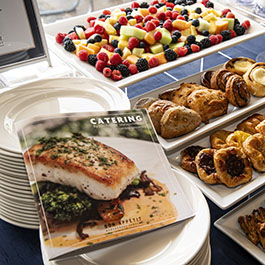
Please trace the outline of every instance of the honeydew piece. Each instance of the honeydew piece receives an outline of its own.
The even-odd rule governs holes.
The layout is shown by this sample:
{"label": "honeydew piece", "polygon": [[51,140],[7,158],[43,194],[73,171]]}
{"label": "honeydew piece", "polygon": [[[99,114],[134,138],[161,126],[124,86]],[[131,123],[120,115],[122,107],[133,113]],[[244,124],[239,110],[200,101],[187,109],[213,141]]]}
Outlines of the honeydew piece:
{"label": "honeydew piece", "polygon": [[190,20],[189,22],[179,19],[175,19],[177,20],[174,20],[172,24],[174,28],[179,30],[181,30],[179,31],[184,30],[188,28],[192,25],[192,23]]}
{"label": "honeydew piece", "polygon": [[228,28],[228,21],[222,20],[217,20],[216,23],[216,29],[215,34],[219,34],[220,33],[224,30],[227,30]]}
{"label": "honeydew piece", "polygon": [[132,54],[138,56],[136,57],[141,57],[145,50],[143,49],[145,48],[133,48],[132,53]]}
{"label": "honeydew piece", "polygon": [[137,24],[137,20],[135,19],[130,19],[128,22],[129,25],[132,26],[136,25]]}
{"label": "honeydew piece", "polygon": [[159,62],[159,66],[161,64],[167,63],[167,60],[166,60],[164,52],[162,52],[160,53],[152,55],[157,58]]}
{"label": "honeydew piece", "polygon": [[165,44],[169,45],[171,42],[172,41],[171,34],[167,29],[163,28],[160,28],[156,30],[159,31],[162,33],[162,37],[159,42],[163,44]]}
{"label": "honeydew piece", "polygon": [[94,53],[98,53],[101,48],[100,46],[95,44],[89,43],[87,46],[88,48],[94,50]]}
{"label": "honeydew piece", "polygon": [[109,42],[110,44],[112,40],[118,40],[119,41],[120,40],[120,36],[113,35],[109,35]]}
{"label": "honeydew piece", "polygon": [[181,33],[181,35],[186,37],[190,35],[191,33],[191,29],[190,28],[180,31]]}
{"label": "honeydew piece", "polygon": [[163,45],[161,43],[157,43],[151,46],[150,47],[150,51],[154,54],[159,53],[163,51]]}
{"label": "honeydew piece", "polygon": [[124,40],[120,40],[118,44],[118,49],[119,47],[122,51],[125,47],[128,47],[128,41]]}
{"label": "honeydew piece", "polygon": [[132,54],[130,49],[127,47],[125,47],[122,52],[123,52],[122,59],[125,60],[128,56]]}
{"label": "honeydew piece", "polygon": [[92,49],[88,47],[81,44],[79,45],[77,45],[76,48],[75,52],[78,57],[78,53],[82,50],[84,50],[88,52],[88,55],[92,54],[96,54],[96,52]]}
{"label": "honeydew piece", "polygon": [[208,32],[210,25],[210,23],[203,19],[199,18],[199,23],[200,23],[198,27],[197,28],[198,31],[201,32],[204,30],[207,30]]}
{"label": "honeydew piece", "polygon": [[145,35],[144,39],[148,44],[153,45],[155,44],[156,40],[154,38],[154,31],[150,32],[149,32]]}
{"label": "honeydew piece", "polygon": [[228,29],[230,30],[234,28],[234,23],[235,19],[233,18],[224,18],[221,20],[228,21]]}
{"label": "honeydew piece", "polygon": [[197,31],[195,26],[191,26],[190,29],[192,35],[196,36],[197,35]]}
{"label": "honeydew piece", "polygon": [[173,50],[178,48],[179,47],[183,47],[185,44],[184,40],[183,42],[171,43],[169,46],[170,49],[174,49]]}
{"label": "honeydew piece", "polygon": [[217,20],[216,16],[212,13],[210,13],[204,17],[204,21],[205,20],[209,22],[212,20],[216,21]]}
{"label": "honeydew piece", "polygon": [[145,17],[146,16],[150,14],[148,9],[146,8],[139,8],[139,13],[143,16]]}
{"label": "honeydew piece", "polygon": [[136,63],[139,58],[139,57],[136,56],[132,54],[128,56],[127,55],[126,61],[127,59],[129,63],[132,64],[136,64]]}
{"label": "honeydew piece", "polygon": [[120,35],[123,35],[131,37],[133,36],[140,40],[143,40],[145,35],[146,35],[146,31],[135,27],[129,26],[123,26],[125,25],[121,26],[120,31]]}
{"label": "honeydew piece", "polygon": [[124,16],[126,17],[126,12],[122,11],[118,12],[117,11],[114,15],[113,13],[113,18],[117,20],[121,17]]}

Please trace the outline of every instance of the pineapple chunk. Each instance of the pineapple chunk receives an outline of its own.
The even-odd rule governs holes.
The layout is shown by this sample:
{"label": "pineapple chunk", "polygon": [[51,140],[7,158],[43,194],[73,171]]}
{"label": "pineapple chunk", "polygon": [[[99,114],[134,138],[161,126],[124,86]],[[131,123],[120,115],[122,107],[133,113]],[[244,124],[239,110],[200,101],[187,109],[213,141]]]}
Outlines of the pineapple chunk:
{"label": "pineapple chunk", "polygon": [[129,25],[132,26],[136,25],[137,23],[136,19],[130,19],[128,22]]}
{"label": "pineapple chunk", "polygon": [[130,49],[126,47],[125,47],[122,52],[123,52],[122,59],[125,60],[128,56],[132,54]]}
{"label": "pineapple chunk", "polygon": [[126,16],[126,12],[122,11],[118,12],[114,14],[113,13],[113,18],[117,20],[122,16]]}
{"label": "pineapple chunk", "polygon": [[206,9],[199,15],[202,17],[203,17],[207,16],[209,12],[208,9]]}
{"label": "pineapple chunk", "polygon": [[79,45],[77,45],[76,48],[75,52],[78,57],[78,55],[79,51],[84,50],[85,50],[89,53],[87,54],[96,54],[96,52],[92,49],[81,44]]}
{"label": "pineapple chunk", "polygon": [[216,16],[212,13],[210,13],[204,17],[204,21],[205,20],[209,22],[213,20],[214,21],[216,21],[217,20]]}
{"label": "pineapple chunk", "polygon": [[128,47],[128,41],[124,40],[120,40],[118,44],[118,49],[119,47],[122,51],[125,47]]}

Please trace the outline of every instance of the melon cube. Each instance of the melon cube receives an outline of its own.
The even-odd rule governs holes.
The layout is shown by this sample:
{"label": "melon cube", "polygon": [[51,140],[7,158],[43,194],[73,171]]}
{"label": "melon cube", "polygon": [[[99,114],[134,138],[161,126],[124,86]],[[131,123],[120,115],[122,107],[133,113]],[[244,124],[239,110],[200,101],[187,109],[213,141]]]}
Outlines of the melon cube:
{"label": "melon cube", "polygon": [[129,26],[121,26],[120,33],[120,35],[124,35],[130,37],[135,37],[139,39],[139,40],[143,40],[146,33],[146,31],[135,27]]}
{"label": "melon cube", "polygon": [[154,54],[159,53],[163,51],[163,45],[161,43],[157,43],[151,46],[150,47],[150,51]]}
{"label": "melon cube", "polygon": [[145,58],[148,62],[150,59],[151,58],[155,55],[151,53],[143,53],[141,57],[141,58]]}
{"label": "melon cube", "polygon": [[230,30],[234,28],[234,23],[235,19],[233,18],[224,18],[221,20],[228,21],[228,29]]}
{"label": "melon cube", "polygon": [[185,42],[176,42],[178,43],[173,43],[169,45],[169,48],[175,50],[173,49],[177,49],[179,47],[183,47],[185,44]]}
{"label": "melon cube", "polygon": [[198,31],[201,32],[204,30],[209,30],[210,24],[210,23],[205,20],[201,18],[199,18],[199,23],[200,23],[198,27],[197,28]]}
{"label": "melon cube", "polygon": [[228,28],[228,21],[222,20],[217,20],[216,23],[216,29],[215,34],[219,34],[220,33],[224,30],[227,30]]}
{"label": "melon cube", "polygon": [[139,57],[136,56],[132,54],[130,55],[125,59],[129,61],[128,62],[132,64],[136,64],[136,63],[139,58]]}
{"label": "melon cube", "polygon": [[125,60],[128,56],[132,54],[130,49],[127,47],[125,47],[122,52],[123,52],[122,59]]}
{"label": "melon cube", "polygon": [[167,63],[167,60],[166,60],[164,52],[162,52],[160,53],[152,55],[157,58],[159,62],[159,64],[162,64]]}
{"label": "melon cube", "polygon": [[179,30],[181,30],[179,31],[184,30],[188,28],[192,25],[192,23],[190,20],[189,22],[179,19],[177,19],[172,22],[174,23],[172,23],[174,28]]}
{"label": "melon cube", "polygon": [[143,49],[145,48],[133,48],[132,53],[132,54],[138,56],[136,57],[141,57],[145,50]]}
{"label": "melon cube", "polygon": [[171,34],[167,29],[163,28],[158,28],[160,29],[156,29],[162,33],[162,37],[159,42],[163,44],[168,44],[168,46],[171,42],[172,41]]}
{"label": "melon cube", "polygon": [[151,45],[155,44],[156,40],[154,38],[154,31],[150,32],[149,32],[145,35],[144,39],[147,43]]}

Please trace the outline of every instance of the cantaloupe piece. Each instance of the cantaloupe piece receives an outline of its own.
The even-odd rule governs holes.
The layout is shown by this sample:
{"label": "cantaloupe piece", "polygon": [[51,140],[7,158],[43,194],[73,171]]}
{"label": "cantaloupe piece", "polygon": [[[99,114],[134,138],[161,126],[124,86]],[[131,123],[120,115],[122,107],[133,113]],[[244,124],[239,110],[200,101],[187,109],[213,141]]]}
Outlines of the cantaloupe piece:
{"label": "cantaloupe piece", "polygon": [[181,30],[179,31],[184,30],[188,28],[192,25],[192,23],[190,20],[189,22],[179,19],[177,19],[172,22],[174,23],[172,23],[174,28],[179,30]]}
{"label": "cantaloupe piece", "polygon": [[88,48],[94,51],[94,53],[98,53],[101,48],[101,46],[95,44],[89,43],[87,46]]}
{"label": "cantaloupe piece", "polygon": [[126,61],[127,59],[129,63],[132,64],[136,64],[136,63],[139,58],[139,57],[136,56],[132,54],[128,56],[127,55]]}
{"label": "cantaloupe piece", "polygon": [[216,27],[215,34],[218,34],[224,30],[228,30],[228,21],[221,20],[217,20],[216,23]]}
{"label": "cantaloupe piece", "polygon": [[150,14],[148,9],[146,8],[140,8],[139,11],[141,15],[145,17],[146,16]]}
{"label": "cantaloupe piece", "polygon": [[77,45],[76,48],[75,52],[78,57],[78,55],[79,51],[84,50],[86,50],[90,56],[90,54],[96,54],[96,52],[92,49],[81,44],[79,45]]}
{"label": "cantaloupe piece", "polygon": [[150,32],[149,32],[145,35],[144,39],[147,43],[151,45],[155,44],[156,41],[153,36],[154,36],[154,31]]}
{"label": "cantaloupe piece", "polygon": [[161,64],[167,63],[167,60],[166,60],[164,52],[160,52],[162,53],[154,54],[153,55],[154,58],[155,56],[158,60],[160,65]]}

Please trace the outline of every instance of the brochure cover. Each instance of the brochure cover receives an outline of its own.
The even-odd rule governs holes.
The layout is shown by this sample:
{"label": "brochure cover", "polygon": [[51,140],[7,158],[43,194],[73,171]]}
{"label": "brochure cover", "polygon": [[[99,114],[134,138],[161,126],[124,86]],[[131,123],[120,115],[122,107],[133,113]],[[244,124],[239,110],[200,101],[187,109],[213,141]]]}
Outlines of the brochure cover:
{"label": "brochure cover", "polygon": [[111,243],[115,240],[122,240],[192,217],[194,213],[173,172],[159,143],[146,110],[117,111],[64,114],[59,114],[54,116],[40,117],[20,122],[16,125],[32,190],[39,215],[44,241],[44,247],[49,260],[71,256],[87,252],[107,243]]}

